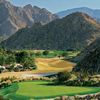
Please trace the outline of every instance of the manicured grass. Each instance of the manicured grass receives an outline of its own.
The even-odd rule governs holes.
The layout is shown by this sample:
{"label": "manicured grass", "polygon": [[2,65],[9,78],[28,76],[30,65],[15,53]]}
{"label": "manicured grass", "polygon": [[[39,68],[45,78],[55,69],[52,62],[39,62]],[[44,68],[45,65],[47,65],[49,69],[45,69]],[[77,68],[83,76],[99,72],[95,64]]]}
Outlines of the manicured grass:
{"label": "manicured grass", "polygon": [[[69,59],[74,57],[77,56],[78,53],[79,55],[80,51],[70,51],[56,50],[49,50],[49,54],[48,55],[44,55],[42,54],[44,50],[19,50],[15,52],[25,51],[31,54],[33,57],[38,58],[52,58],[56,57],[60,55],[61,56],[65,51],[67,54],[67,56],[65,57],[69,58]],[[37,56],[34,54],[36,53],[39,52],[40,54],[41,55]]]}
{"label": "manicured grass", "polygon": [[41,52],[41,55],[37,57],[42,58],[52,58],[56,57],[60,55],[60,56],[65,52],[67,53],[66,58],[69,59],[74,57],[77,56],[78,53],[79,55],[80,51],[64,51],[55,50],[53,51],[49,51],[49,54],[45,56],[45,55],[42,54],[43,51],[39,51]]}
{"label": "manicured grass", "polygon": [[13,85],[7,88],[0,90],[0,94],[4,95],[5,96],[14,100],[28,100],[32,98],[38,99],[43,98],[50,98],[58,96],[67,95],[71,95],[86,94],[100,92],[100,88],[92,87],[76,87],[64,86],[60,86],[48,85],[49,82],[45,81],[32,81],[30,82],[22,82],[17,84],[13,84]]}

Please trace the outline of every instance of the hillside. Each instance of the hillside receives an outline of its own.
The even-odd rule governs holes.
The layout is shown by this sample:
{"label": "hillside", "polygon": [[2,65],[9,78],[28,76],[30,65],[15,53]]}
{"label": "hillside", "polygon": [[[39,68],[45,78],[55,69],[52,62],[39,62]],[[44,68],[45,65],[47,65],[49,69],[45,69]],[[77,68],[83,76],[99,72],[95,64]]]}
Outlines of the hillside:
{"label": "hillside", "polygon": [[78,61],[79,59],[79,62],[77,66],[75,68],[76,71],[81,71],[91,73],[91,74],[96,73],[100,73],[100,38],[99,38],[95,41],[82,52],[77,58]]}
{"label": "hillside", "polygon": [[79,7],[81,8],[76,8],[70,9],[63,11],[57,13],[57,15],[61,18],[73,13],[77,12],[81,12],[85,13],[89,15],[99,22],[100,22],[100,9],[93,9],[86,7]]}
{"label": "hillside", "polygon": [[100,24],[96,23],[96,21],[92,18],[86,14],[85,13],[81,13],[77,12],[78,13],[74,13],[67,16],[65,18],[56,20],[46,25],[42,26],[42,25],[38,23],[38,24],[33,25],[33,27],[29,28],[27,28],[20,30],[8,39],[6,41],[2,42],[2,46],[6,47],[4,48],[15,49],[41,49],[60,50],[82,50],[95,40],[96,38],[100,37]]}
{"label": "hillside", "polygon": [[11,4],[11,3],[6,0],[0,0],[0,36],[9,36],[11,35],[20,29],[28,26],[29,27],[33,25],[33,24],[37,22],[41,22],[42,24],[46,24],[52,21],[53,20],[57,19],[58,17],[50,12],[44,8],[40,8],[36,6],[33,7],[33,6],[29,4],[23,7],[18,7]]}

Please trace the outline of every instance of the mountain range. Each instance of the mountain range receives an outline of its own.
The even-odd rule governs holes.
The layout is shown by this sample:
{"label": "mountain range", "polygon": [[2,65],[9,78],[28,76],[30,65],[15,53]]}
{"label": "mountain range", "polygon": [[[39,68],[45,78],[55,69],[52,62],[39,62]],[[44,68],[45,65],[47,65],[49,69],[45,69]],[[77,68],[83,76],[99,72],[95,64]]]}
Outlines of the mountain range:
{"label": "mountain range", "polygon": [[70,9],[56,13],[60,18],[64,17],[72,13],[78,12],[82,12],[87,14],[95,19],[99,22],[100,22],[100,9],[93,9],[86,7],[79,7],[81,8],[76,8]]}
{"label": "mountain range", "polygon": [[85,48],[99,37],[100,37],[100,24],[98,23],[92,18],[88,15],[84,13],[76,12],[77,13],[73,13],[61,19],[58,19],[51,22],[47,24],[42,26],[41,23],[37,23],[35,24],[30,28],[25,28],[18,31],[8,39],[2,42],[2,44],[5,48],[14,49],[41,49],[58,50],[83,50]]}
{"label": "mountain range", "polygon": [[31,27],[34,23],[39,22],[41,22],[43,25],[48,23],[58,18],[58,16],[54,14],[53,14],[46,9],[44,8],[40,8],[36,6],[33,7],[33,6],[29,4],[23,7],[18,7],[13,5],[9,2],[6,0],[0,0],[0,34],[1,38],[3,36],[10,36],[17,31],[22,28],[29,27]]}
{"label": "mountain range", "polygon": [[44,8],[40,8],[36,6],[33,6],[29,4],[23,7],[18,7],[13,5],[9,2],[6,0],[0,0],[0,41],[2,41],[0,45],[1,46],[8,49],[21,49],[50,50],[78,50],[83,51],[73,60],[78,62],[75,68],[74,67],[74,71],[82,72],[86,72],[91,74],[94,73],[100,73],[100,22],[100,10],[98,9],[96,10],[85,7],[71,9],[57,13],[58,14],[53,14],[46,9]]}

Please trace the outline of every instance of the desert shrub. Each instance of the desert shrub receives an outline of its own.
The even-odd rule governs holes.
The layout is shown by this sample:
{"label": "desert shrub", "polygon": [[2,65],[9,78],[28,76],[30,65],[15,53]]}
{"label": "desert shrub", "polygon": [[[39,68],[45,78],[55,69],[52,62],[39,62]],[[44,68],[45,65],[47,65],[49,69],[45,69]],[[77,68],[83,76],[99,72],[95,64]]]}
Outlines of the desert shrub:
{"label": "desert shrub", "polygon": [[50,53],[48,52],[50,51],[46,50],[44,52],[43,50],[43,55],[46,56]]}
{"label": "desert shrub", "polygon": [[18,63],[24,63],[29,56],[29,53],[25,51],[20,51],[22,52],[17,52],[15,55],[17,64]]}
{"label": "desert shrub", "polygon": [[68,56],[68,52],[63,52],[61,56],[63,57],[67,57]]}
{"label": "desert shrub", "polygon": [[71,78],[71,74],[68,72],[61,72],[57,74],[57,83],[59,84],[64,83],[70,79]]}
{"label": "desert shrub", "polygon": [[28,58],[24,63],[23,65],[24,69],[28,69],[32,70],[37,68],[35,64],[35,63],[34,59],[30,58]]}
{"label": "desert shrub", "polygon": [[41,52],[36,52],[35,55],[36,57],[41,56]]}

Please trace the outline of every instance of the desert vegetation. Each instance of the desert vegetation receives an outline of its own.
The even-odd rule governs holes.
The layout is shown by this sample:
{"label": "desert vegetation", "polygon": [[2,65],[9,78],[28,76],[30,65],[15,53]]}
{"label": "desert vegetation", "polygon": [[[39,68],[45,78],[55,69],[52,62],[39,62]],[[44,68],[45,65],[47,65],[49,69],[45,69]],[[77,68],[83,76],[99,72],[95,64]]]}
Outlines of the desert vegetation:
{"label": "desert vegetation", "polygon": [[[38,51],[34,50],[10,50],[2,49],[1,47],[0,52],[0,63],[1,67],[0,68],[0,72],[10,72],[15,71],[15,72],[28,70],[32,70],[36,69],[38,70],[42,68],[43,65],[44,69],[46,69],[47,67],[48,71],[47,72],[51,70],[51,71],[55,71],[57,70],[58,72],[65,69],[68,70],[72,70],[72,69],[75,64],[68,61],[66,60],[70,60],[74,57],[80,52],[78,51],[58,51],[54,50],[56,51],[42,50],[36,50]],[[57,69],[58,68],[60,69]]]}
{"label": "desert vegetation", "polygon": [[61,85],[72,86],[81,86],[94,87],[100,87],[100,77],[98,76],[93,76],[81,73],[73,73],[75,74],[68,72],[61,72],[57,74],[57,79],[55,80],[55,84]]}
{"label": "desert vegetation", "polygon": [[36,69],[36,66],[34,62],[34,58],[31,56],[30,55],[28,52],[22,51],[19,52],[15,51],[7,50],[1,48],[0,51],[0,66],[1,64],[0,69],[0,73],[9,71],[10,72],[15,71],[15,72],[27,70],[31,70]]}
{"label": "desert vegetation", "polygon": [[[61,97],[65,95],[69,97],[69,96],[73,96],[74,98],[78,98],[77,95],[77,94],[82,95],[95,93],[100,92],[100,88],[99,90],[100,84],[100,78],[96,76],[92,76],[88,73],[82,73],[76,72],[73,70],[72,70],[75,66],[77,64],[70,62],[81,52],[77,51],[60,51],[40,50],[15,50],[17,51],[12,50],[0,49],[0,59],[1,59],[0,63],[1,67],[0,67],[2,75],[6,74],[8,72],[10,73],[15,72],[32,71],[28,73],[32,74],[32,73],[36,74],[53,73],[55,73],[56,74],[49,76],[46,77],[48,78],[40,77],[36,78],[31,76],[31,77],[22,78],[21,75],[26,73],[19,74],[20,78],[12,75],[17,74],[19,73],[15,73],[11,75],[11,77],[0,78],[0,94],[2,99],[7,99],[7,98],[16,100],[20,98],[23,100],[31,99],[32,98],[36,99],[49,98],[53,98],[56,100],[57,98],[55,97],[59,97],[61,100],[60,96]],[[7,95],[9,96],[5,96],[7,92],[8,90],[10,94]],[[53,91],[51,95],[50,96],[50,91]],[[35,91],[40,91],[39,93]],[[13,94],[12,92],[13,90]]]}

